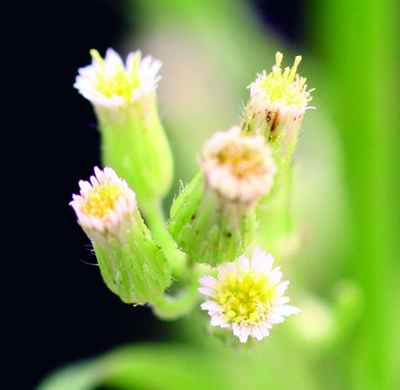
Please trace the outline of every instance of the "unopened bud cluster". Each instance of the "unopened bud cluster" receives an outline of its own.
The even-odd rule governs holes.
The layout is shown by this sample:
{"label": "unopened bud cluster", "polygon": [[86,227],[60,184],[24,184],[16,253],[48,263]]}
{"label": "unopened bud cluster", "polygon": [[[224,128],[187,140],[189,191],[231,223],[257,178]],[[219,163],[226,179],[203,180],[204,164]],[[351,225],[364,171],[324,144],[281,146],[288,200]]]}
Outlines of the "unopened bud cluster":
{"label": "unopened bud cluster", "polygon": [[[240,125],[214,134],[204,144],[199,161],[199,171],[192,181],[178,195],[171,206],[169,221],[164,220],[160,207],[161,202],[171,187],[173,166],[172,153],[157,111],[156,100],[156,88],[161,77],[157,75],[162,63],[149,57],[142,59],[139,51],[129,54],[125,65],[117,53],[109,49],[103,59],[97,51],[91,50],[92,64],[80,70],[75,85],[79,92],[92,103],[98,120],[102,143],[102,158],[104,169],[95,168],[95,175],[88,181],[80,181],[80,195],[74,195],[71,204],[77,215],[79,223],[91,241],[105,284],[126,303],[143,304],[150,303],[157,313],[163,313],[164,318],[173,318],[191,309],[199,297],[188,301],[191,295],[183,292],[170,296],[168,291],[173,278],[188,292],[194,287],[193,277],[197,271],[196,263],[208,264],[211,273],[200,278],[200,292],[210,298],[200,306],[210,314],[211,325],[228,329],[244,343],[251,337],[259,340],[267,336],[272,325],[283,321],[285,316],[297,313],[299,309],[285,304],[290,300],[282,295],[290,282],[280,282],[282,275],[278,268],[272,268],[273,257],[257,247],[250,261],[244,255],[258,228],[257,211],[261,199],[265,200],[289,168],[301,121],[311,97],[306,90],[305,79],[296,74],[301,57],[297,57],[292,68],[281,69],[282,53],[277,53],[275,66],[270,74],[263,73],[250,85],[251,97]],[[143,221],[139,207],[149,226]],[[185,260],[178,264],[177,257]]]}

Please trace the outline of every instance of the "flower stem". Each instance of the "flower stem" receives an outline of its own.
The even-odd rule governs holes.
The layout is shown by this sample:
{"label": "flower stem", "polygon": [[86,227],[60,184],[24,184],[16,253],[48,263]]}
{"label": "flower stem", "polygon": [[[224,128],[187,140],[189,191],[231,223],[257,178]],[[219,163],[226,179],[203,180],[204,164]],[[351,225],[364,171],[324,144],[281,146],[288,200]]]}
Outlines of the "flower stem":
{"label": "flower stem", "polygon": [[157,241],[162,247],[164,253],[171,265],[172,270],[172,274],[176,279],[181,279],[185,271],[187,260],[185,254],[178,250],[177,245],[170,235],[166,227],[166,221],[164,213],[163,213],[161,200],[156,200],[148,203],[142,203],[140,206],[143,212],[145,219],[149,226]]}
{"label": "flower stem", "polygon": [[194,282],[198,280],[192,276],[184,288],[180,289],[177,295],[171,296],[165,293],[154,300],[150,303],[155,314],[160,318],[164,320],[174,320],[183,315],[187,314],[194,306],[199,299],[199,295],[197,289],[197,283]]}

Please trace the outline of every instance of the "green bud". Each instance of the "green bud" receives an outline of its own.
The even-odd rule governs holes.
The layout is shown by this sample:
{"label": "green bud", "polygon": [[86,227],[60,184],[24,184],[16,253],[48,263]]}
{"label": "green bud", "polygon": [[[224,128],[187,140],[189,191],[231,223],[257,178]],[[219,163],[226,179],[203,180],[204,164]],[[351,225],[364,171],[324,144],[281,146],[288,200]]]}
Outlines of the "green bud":
{"label": "green bud", "polygon": [[71,204],[77,214],[78,222],[90,239],[99,264],[102,276],[108,287],[126,303],[144,304],[162,295],[171,280],[170,267],[161,249],[156,243],[141,217],[137,205],[135,195],[124,180],[120,179],[111,168],[106,168],[102,171],[95,167],[95,176],[91,177],[90,182],[80,181],[80,195],[74,195]]}
{"label": "green bud", "polygon": [[256,223],[255,216],[255,207],[235,202],[227,201],[216,192],[207,187],[204,175],[201,171],[176,199],[171,209],[171,220],[169,226],[169,230],[180,250],[186,253],[199,263],[207,263],[214,266],[226,261],[234,259],[242,253],[252,240],[255,232]]}

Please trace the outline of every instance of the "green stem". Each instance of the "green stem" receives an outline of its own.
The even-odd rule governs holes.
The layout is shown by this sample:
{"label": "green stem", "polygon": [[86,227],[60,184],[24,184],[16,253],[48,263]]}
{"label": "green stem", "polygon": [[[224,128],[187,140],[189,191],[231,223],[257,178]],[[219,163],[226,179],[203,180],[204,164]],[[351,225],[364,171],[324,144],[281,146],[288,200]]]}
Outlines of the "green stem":
{"label": "green stem", "polygon": [[167,292],[151,301],[153,312],[160,318],[166,320],[173,320],[186,314],[191,310],[198,300],[199,296],[197,291],[199,272],[194,267],[196,263],[188,264],[188,256],[177,249],[177,245],[170,235],[166,227],[166,222],[162,207],[161,200],[140,205],[144,214],[147,222],[158,243],[162,246],[164,253],[171,265],[173,277],[178,281],[170,287],[175,290],[173,294]]}
{"label": "green stem", "polygon": [[154,235],[158,243],[162,246],[164,253],[171,265],[172,276],[180,280],[184,274],[186,267],[186,261],[187,263],[186,255],[177,249],[177,245],[170,235],[166,227],[166,220],[162,208],[161,200],[157,200],[147,203],[142,203],[140,206],[151,231]]}
{"label": "green stem", "polygon": [[155,314],[160,318],[164,320],[174,320],[184,315],[189,313],[199,299],[199,294],[197,290],[198,281],[197,283],[198,275],[193,270],[192,274],[186,285],[181,289],[179,291],[177,295],[171,296],[165,293],[159,297],[152,301],[152,307]]}

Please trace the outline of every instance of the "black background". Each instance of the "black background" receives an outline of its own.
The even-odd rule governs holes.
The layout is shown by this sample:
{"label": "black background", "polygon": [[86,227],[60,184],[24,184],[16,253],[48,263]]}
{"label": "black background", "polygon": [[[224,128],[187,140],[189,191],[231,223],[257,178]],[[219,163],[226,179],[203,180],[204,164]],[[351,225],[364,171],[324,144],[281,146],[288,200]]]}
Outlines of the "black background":
{"label": "black background", "polygon": [[[97,267],[88,265],[79,260],[95,264],[95,258],[85,246],[89,241],[76,223],[75,215],[68,203],[72,194],[78,191],[78,180],[89,178],[95,165],[99,165],[99,139],[91,106],[72,87],[78,68],[89,64],[89,48],[96,48],[102,53],[109,47],[114,47],[123,29],[122,17],[109,3],[119,4],[124,0],[105,2],[93,0],[68,0],[70,1],[16,2],[3,11],[4,40],[3,47],[1,146],[2,165],[3,225],[2,241],[3,253],[2,264],[3,338],[5,345],[3,356],[1,386],[5,389],[31,389],[50,371],[66,363],[101,353],[123,343],[157,339],[157,323],[149,309],[124,304],[103,285]],[[299,40],[299,2],[254,1],[254,5],[265,19],[289,39]]]}

